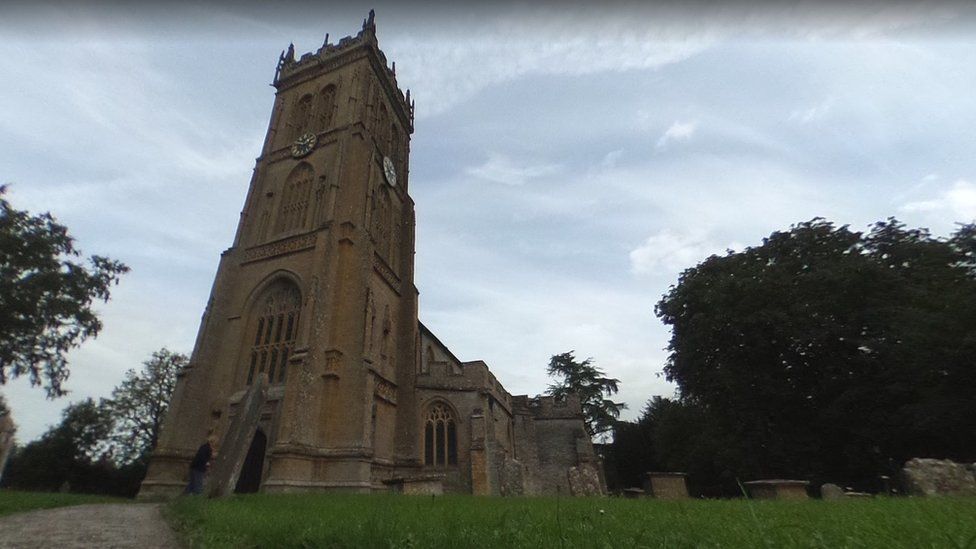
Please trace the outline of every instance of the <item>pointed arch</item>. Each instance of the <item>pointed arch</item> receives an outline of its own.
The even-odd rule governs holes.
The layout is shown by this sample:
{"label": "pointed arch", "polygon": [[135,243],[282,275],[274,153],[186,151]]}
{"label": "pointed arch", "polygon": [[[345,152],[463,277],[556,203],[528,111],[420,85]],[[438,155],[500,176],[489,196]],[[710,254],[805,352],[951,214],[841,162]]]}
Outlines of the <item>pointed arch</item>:
{"label": "pointed arch", "polygon": [[318,101],[317,114],[316,118],[317,120],[316,129],[320,132],[324,131],[331,127],[335,110],[337,87],[333,84],[329,84],[321,90]]}
{"label": "pointed arch", "polygon": [[293,169],[284,183],[276,223],[275,233],[278,234],[306,228],[308,215],[310,194],[315,175],[314,170],[308,162],[302,162]]}
{"label": "pointed arch", "polygon": [[313,96],[309,93],[299,98],[296,102],[292,110],[288,125],[290,129],[290,139],[293,140],[305,133],[308,128],[310,120],[313,104]]}
{"label": "pointed arch", "polygon": [[297,284],[285,277],[277,277],[263,288],[250,305],[248,327],[245,333],[244,347],[249,350],[243,355],[246,362],[246,385],[252,384],[256,376],[266,373],[270,384],[279,384],[285,382],[288,360],[297,339],[302,307],[302,294]]}
{"label": "pointed arch", "polygon": [[428,403],[423,414],[423,433],[424,465],[434,467],[452,466],[457,465],[458,414],[446,400],[436,399]]}

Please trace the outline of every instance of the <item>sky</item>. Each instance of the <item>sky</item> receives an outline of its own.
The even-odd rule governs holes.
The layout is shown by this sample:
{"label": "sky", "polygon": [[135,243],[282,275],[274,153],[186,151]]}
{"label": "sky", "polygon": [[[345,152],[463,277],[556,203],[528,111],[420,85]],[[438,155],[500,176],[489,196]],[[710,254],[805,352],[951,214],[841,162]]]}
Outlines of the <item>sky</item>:
{"label": "sky", "polygon": [[22,378],[0,388],[13,410],[20,442],[30,441],[58,422],[64,405],[80,399],[107,397],[124,375],[162,347],[190,354],[221,251],[230,246],[272,108],[274,64],[290,42],[300,54],[358,32],[369,9],[375,7],[378,42],[417,104],[409,183],[417,212],[416,284],[420,293],[420,319],[462,360],[484,360],[511,394],[539,394],[550,381],[544,371],[551,355],[573,350],[619,380],[625,419],[634,419],[650,396],[676,394],[663,375],[670,332],[654,315],[654,306],[684,271],[712,254],[758,245],[772,232],[818,216],[860,231],[889,216],[944,236],[976,216],[976,9],[961,3],[760,4],[486,3],[474,11],[435,3],[176,3],[134,7],[122,3],[38,3],[0,6],[0,177],[15,208],[51,213],[69,228],[82,252],[118,258],[132,268],[99,309],[103,333],[70,353],[69,396],[52,401]]}

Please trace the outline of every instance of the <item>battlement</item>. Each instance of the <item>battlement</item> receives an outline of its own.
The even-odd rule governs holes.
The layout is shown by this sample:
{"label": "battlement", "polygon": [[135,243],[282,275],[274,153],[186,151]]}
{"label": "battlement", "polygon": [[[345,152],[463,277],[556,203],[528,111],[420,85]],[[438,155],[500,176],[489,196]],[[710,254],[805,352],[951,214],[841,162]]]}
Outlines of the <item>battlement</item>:
{"label": "battlement", "polygon": [[561,400],[551,396],[542,396],[530,397],[526,395],[512,396],[512,402],[513,412],[517,414],[530,415],[537,419],[569,419],[582,417],[581,403],[578,395],[572,394]]}
{"label": "battlement", "polygon": [[354,36],[347,36],[340,39],[338,43],[330,43],[327,33],[322,46],[314,52],[305,53],[296,59],[294,45],[290,44],[280,55],[274,78],[273,85],[279,90],[353,59],[357,52],[367,52],[375,61],[378,72],[386,78],[380,78],[387,86],[389,91],[398,100],[393,102],[410,131],[413,132],[415,103],[411,98],[409,89],[405,92],[399,88],[396,78],[396,63],[389,64],[385,54],[379,49],[374,18],[374,11],[370,10],[368,17],[363,22],[362,29]]}

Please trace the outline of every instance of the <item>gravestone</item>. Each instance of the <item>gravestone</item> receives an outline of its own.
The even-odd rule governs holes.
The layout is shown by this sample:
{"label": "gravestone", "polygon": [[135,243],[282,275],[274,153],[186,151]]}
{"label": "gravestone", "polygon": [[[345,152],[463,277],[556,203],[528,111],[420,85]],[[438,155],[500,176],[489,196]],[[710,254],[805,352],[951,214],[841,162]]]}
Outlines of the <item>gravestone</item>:
{"label": "gravestone", "polygon": [[798,480],[776,479],[751,481],[743,483],[751,497],[757,499],[767,499],[798,500],[809,499],[805,488],[809,485],[809,481]]}
{"label": "gravestone", "polygon": [[912,495],[937,496],[971,496],[976,495],[976,480],[966,465],[947,460],[915,458],[907,462],[902,471],[907,492]]}
{"label": "gravestone", "polygon": [[677,472],[646,472],[643,484],[646,495],[652,497],[659,499],[685,499],[689,497],[686,481],[686,474]]}
{"label": "gravestone", "polygon": [[208,497],[220,497],[232,494],[236,485],[253,438],[254,438],[265,400],[267,379],[264,374],[259,374],[256,378],[239,403],[236,412],[224,437],[217,449],[217,457],[211,469],[208,488]]}
{"label": "gravestone", "polygon": [[575,467],[571,467],[567,472],[570,494],[574,496],[591,496],[603,494],[598,471],[591,464],[583,463]]}
{"label": "gravestone", "polygon": [[845,498],[845,491],[838,485],[830,483],[826,483],[820,487],[821,499],[831,501],[840,500]]}

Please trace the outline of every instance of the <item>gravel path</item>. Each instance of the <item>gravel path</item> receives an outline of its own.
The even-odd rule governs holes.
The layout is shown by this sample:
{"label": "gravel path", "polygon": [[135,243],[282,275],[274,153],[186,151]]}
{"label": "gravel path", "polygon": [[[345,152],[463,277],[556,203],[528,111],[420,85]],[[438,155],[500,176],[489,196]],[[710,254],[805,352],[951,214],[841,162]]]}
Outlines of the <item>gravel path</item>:
{"label": "gravel path", "polygon": [[0,518],[0,548],[27,548],[54,547],[70,549],[79,548],[105,549],[110,548],[175,549],[180,547],[176,537],[163,518],[160,504],[89,504],[13,514]]}

